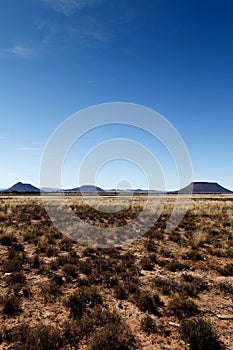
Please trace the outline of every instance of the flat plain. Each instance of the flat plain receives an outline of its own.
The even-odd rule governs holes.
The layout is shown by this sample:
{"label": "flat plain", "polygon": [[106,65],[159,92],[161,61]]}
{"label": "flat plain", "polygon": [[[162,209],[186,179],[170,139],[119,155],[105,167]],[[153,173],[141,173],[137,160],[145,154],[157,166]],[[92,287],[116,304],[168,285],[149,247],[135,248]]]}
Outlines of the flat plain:
{"label": "flat plain", "polygon": [[[59,349],[116,350],[139,349],[178,350],[182,349],[201,350],[233,349],[233,195],[194,195],[184,218],[172,233],[166,232],[166,226],[175,203],[176,195],[167,196],[165,206],[159,218],[145,234],[133,240],[134,234],[129,235],[130,242],[121,246],[103,248],[81,244],[65,236],[53,225],[44,208],[41,197],[37,195],[0,195],[0,291],[0,349],[48,350]],[[98,227],[114,227],[128,224],[138,216],[142,210],[145,197],[140,195],[129,198],[123,196],[103,198],[105,209],[114,205],[116,213],[110,213],[98,204],[100,199],[91,196],[90,201],[97,209],[92,209],[79,195],[67,196],[68,202],[76,214],[82,220]],[[163,198],[154,194],[154,201],[157,206]],[[123,210],[117,211],[122,206]]]}

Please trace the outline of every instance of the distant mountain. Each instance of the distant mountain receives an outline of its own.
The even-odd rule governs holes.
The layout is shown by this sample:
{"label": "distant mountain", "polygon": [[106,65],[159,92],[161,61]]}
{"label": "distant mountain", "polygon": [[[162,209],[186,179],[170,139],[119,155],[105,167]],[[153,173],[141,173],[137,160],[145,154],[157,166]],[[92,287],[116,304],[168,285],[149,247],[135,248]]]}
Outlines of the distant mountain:
{"label": "distant mountain", "polygon": [[68,189],[64,191],[67,192],[83,192],[87,193],[100,192],[105,192],[102,188],[92,185],[83,185],[83,186],[71,189]]}
{"label": "distant mountain", "polygon": [[189,185],[183,188],[178,192],[181,193],[190,193],[191,191],[191,187],[193,186],[192,194],[228,194],[233,193],[233,192],[225,188],[217,183],[213,182],[194,182]]}
{"label": "distant mountain", "polygon": [[[165,193],[165,192],[154,190],[131,189],[125,190],[119,190],[113,189],[109,190],[105,190],[99,187],[92,185],[85,185],[70,189],[60,190],[57,188],[42,188],[41,191],[44,192],[65,192],[78,193],[82,192],[87,193],[104,193],[102,194],[121,193],[123,194],[132,193],[144,194],[149,193]],[[233,192],[214,182],[192,182],[192,183],[178,191],[173,191],[167,192],[171,194],[181,193],[186,194],[184,193],[203,194],[233,194]],[[14,185],[8,189],[0,189],[0,192],[11,193],[15,192],[16,193],[29,193],[27,192],[36,193],[40,193],[40,189],[30,184],[26,184],[19,182]]]}
{"label": "distant mountain", "polygon": [[30,192],[39,193],[40,191],[40,189],[30,184],[25,184],[21,182],[19,182],[17,183],[8,189],[4,190],[4,192],[12,193],[13,192],[21,192],[19,193]]}
{"label": "distant mountain", "polygon": [[160,193],[164,193],[164,192],[157,190],[151,190],[135,189],[127,189],[123,190],[119,189],[114,189],[112,190],[108,190],[108,192],[109,192],[113,191],[111,192],[127,193],[134,193],[138,194],[136,193],[143,194],[150,194],[155,193],[153,194]]}
{"label": "distant mountain", "polygon": [[62,192],[64,191],[58,188],[56,188],[50,187],[52,188],[48,187],[43,187],[39,190],[42,192],[51,192],[49,193],[56,192]]}

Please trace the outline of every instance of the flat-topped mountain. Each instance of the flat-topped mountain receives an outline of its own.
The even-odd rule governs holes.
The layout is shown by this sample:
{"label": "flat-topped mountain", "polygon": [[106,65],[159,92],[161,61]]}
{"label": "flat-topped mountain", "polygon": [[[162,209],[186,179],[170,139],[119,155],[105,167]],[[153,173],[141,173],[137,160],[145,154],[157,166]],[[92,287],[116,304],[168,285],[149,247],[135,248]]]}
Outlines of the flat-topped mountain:
{"label": "flat-topped mountain", "polygon": [[[188,193],[192,192],[194,194],[228,194],[233,193],[233,192],[227,189],[215,182],[192,182],[191,184],[183,188],[178,192],[181,193]],[[193,188],[193,189],[190,188],[194,187]]]}
{"label": "flat-topped mountain", "polygon": [[8,189],[4,190],[4,192],[10,192],[8,193],[17,192],[21,192],[19,193],[28,192],[32,192],[39,193],[40,191],[40,189],[30,184],[25,184],[21,182],[18,182]]}
{"label": "flat-topped mountain", "polygon": [[76,188],[65,190],[65,192],[84,192],[88,193],[97,192],[103,192],[105,191],[101,188],[93,185],[84,185]]}

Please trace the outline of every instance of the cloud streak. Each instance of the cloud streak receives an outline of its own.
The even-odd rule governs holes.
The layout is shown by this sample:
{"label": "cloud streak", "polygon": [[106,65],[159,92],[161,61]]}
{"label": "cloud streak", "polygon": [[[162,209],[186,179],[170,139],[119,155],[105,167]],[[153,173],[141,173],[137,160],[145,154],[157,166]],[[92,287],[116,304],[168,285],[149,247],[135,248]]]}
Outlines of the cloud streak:
{"label": "cloud streak", "polygon": [[98,3],[102,2],[102,0],[41,0],[41,1],[50,5],[51,5],[54,10],[63,14],[67,16],[69,16],[71,15],[78,10],[83,9],[81,8],[92,6]]}
{"label": "cloud streak", "polygon": [[18,45],[15,46],[9,50],[12,54],[23,58],[27,58],[31,56],[32,54],[32,50],[22,46]]}
{"label": "cloud streak", "polygon": [[14,45],[13,47],[1,50],[0,55],[2,57],[6,57],[13,56],[24,59],[28,59],[34,56],[35,54],[34,50],[31,49],[23,46],[21,45]]}

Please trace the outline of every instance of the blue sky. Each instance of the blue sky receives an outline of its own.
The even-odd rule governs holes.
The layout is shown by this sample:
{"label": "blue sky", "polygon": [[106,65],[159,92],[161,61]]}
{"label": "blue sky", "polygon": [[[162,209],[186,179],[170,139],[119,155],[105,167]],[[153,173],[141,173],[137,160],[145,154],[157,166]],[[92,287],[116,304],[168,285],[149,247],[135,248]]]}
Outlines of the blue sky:
{"label": "blue sky", "polygon": [[[39,186],[40,162],[45,144],[56,127],[68,117],[81,109],[97,104],[118,101],[140,104],[156,110],[168,119],[183,137],[192,159],[195,181],[215,181],[233,190],[233,164],[232,160],[233,138],[233,4],[232,0],[110,0],[0,0],[0,116],[1,120],[0,139],[0,188],[8,187],[19,180]],[[63,182],[65,187],[77,186],[77,173],[81,157],[98,142],[114,137],[132,138],[145,145],[159,158],[164,171],[168,188],[173,190],[178,184],[174,166],[165,151],[147,135],[125,128],[114,128],[105,133],[97,131],[84,138],[81,153],[73,149],[67,158]],[[134,165],[115,161],[106,166],[97,176],[97,185],[107,188],[115,187],[120,178],[128,179],[134,187],[146,187],[145,179]]]}

